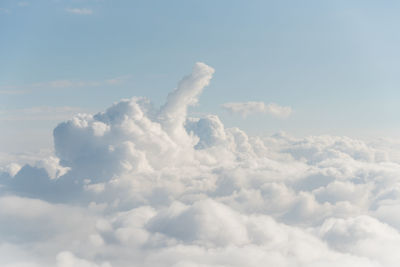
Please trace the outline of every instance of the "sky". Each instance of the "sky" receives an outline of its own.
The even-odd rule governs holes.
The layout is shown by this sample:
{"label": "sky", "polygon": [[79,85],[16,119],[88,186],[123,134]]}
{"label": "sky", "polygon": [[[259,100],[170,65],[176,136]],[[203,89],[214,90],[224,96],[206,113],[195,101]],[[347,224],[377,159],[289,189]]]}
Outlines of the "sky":
{"label": "sky", "polygon": [[0,267],[260,267],[265,266],[288,267],[397,267],[400,260],[400,171],[400,141],[398,93],[399,38],[398,33],[400,3],[393,1],[186,1],[37,0],[17,1],[1,0],[0,5]]}
{"label": "sky", "polygon": [[[239,126],[257,134],[284,131],[301,136],[317,133],[331,133],[351,136],[380,135],[395,137],[399,135],[398,105],[400,77],[398,70],[400,40],[397,33],[399,3],[395,1],[308,1],[304,2],[290,1],[183,1],[111,1],[104,0],[38,1],[16,1],[2,0],[0,7],[0,105],[1,145],[5,151],[18,152],[30,146],[32,150],[52,145],[43,139],[60,120],[80,111],[98,112],[113,102],[134,96],[146,96],[160,105],[182,75],[197,61],[205,62],[218,70],[211,86],[203,95],[201,105],[193,108],[192,112],[204,113],[210,111],[219,115],[231,126]],[[221,106],[225,103],[245,101],[271,102],[292,108],[292,115],[284,120],[277,120],[268,116],[249,116],[245,119],[230,116]],[[30,109],[41,110],[33,114]],[[21,143],[22,136],[28,141]]]}

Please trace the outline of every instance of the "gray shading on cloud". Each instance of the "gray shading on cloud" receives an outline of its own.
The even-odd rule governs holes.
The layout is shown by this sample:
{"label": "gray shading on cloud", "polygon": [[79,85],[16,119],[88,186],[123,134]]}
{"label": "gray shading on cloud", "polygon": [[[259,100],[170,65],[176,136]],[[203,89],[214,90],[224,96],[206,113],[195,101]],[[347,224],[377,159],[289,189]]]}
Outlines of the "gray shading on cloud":
{"label": "gray shading on cloud", "polygon": [[80,114],[58,125],[54,130],[54,155],[40,156],[37,161],[4,163],[0,170],[0,266],[114,267],[135,266],[211,267],[234,266],[329,266],[396,267],[400,259],[396,251],[400,249],[400,217],[397,212],[400,207],[400,160],[391,140],[378,140],[370,142],[339,136],[315,136],[296,138],[286,134],[278,134],[270,137],[250,136],[239,128],[226,128],[218,116],[212,114],[197,118],[188,116],[188,108],[197,103],[198,97],[211,80],[214,70],[203,63],[197,63],[191,74],[185,77],[168,97],[165,105],[158,109],[148,99],[136,97],[119,101],[103,112],[94,115]]}

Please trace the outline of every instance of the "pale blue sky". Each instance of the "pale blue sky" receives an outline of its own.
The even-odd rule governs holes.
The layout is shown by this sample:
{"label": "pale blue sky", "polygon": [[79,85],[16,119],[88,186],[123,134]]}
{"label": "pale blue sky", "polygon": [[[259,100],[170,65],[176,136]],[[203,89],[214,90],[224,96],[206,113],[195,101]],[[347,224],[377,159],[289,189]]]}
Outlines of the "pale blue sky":
{"label": "pale blue sky", "polygon": [[[121,98],[135,96],[147,96],[158,105],[162,104],[166,96],[176,85],[183,75],[189,73],[195,62],[202,61],[216,69],[214,78],[201,97],[199,106],[191,112],[218,114],[227,126],[238,126],[254,133],[271,133],[283,130],[294,135],[321,134],[399,136],[400,89],[400,1],[247,1],[225,0],[201,1],[183,0],[177,1],[45,0],[25,1],[1,0],[0,5],[0,145],[2,152],[14,152],[51,146],[51,132],[55,125],[75,112],[94,112],[102,110]],[[287,119],[276,119],[265,114],[252,116],[245,119],[227,114],[221,107],[224,102],[271,101],[292,108],[293,114]]]}

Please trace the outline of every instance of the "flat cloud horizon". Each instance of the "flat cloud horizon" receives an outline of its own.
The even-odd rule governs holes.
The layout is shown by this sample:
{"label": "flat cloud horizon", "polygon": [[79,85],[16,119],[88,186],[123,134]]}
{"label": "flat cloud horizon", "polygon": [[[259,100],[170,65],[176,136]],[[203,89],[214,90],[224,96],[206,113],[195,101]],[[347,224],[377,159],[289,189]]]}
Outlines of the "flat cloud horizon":
{"label": "flat cloud horizon", "polygon": [[[0,266],[114,267],[135,266],[211,267],[234,266],[353,266],[396,267],[400,261],[400,215],[400,158],[395,141],[379,139],[370,142],[339,136],[311,136],[304,138],[296,138],[288,134],[278,134],[271,136],[250,136],[238,128],[226,128],[218,117],[211,114],[198,118],[188,116],[187,108],[197,103],[199,95],[212,78],[215,69],[203,63],[196,63],[191,74],[183,78],[161,108],[155,108],[149,99],[138,97],[124,99],[97,115],[79,114],[54,128],[54,155],[17,159],[0,167]],[[268,106],[260,101],[225,105],[232,110],[243,113],[256,111],[290,115],[290,107]]]}

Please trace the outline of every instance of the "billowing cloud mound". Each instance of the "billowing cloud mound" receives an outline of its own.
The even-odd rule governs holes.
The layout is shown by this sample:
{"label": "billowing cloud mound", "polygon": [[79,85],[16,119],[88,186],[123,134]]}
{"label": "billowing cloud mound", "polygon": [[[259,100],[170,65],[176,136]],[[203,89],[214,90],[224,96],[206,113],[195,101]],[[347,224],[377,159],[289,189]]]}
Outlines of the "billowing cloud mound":
{"label": "billowing cloud mound", "polygon": [[209,115],[198,118],[188,117],[187,108],[196,103],[199,95],[212,77],[214,69],[202,63],[197,63],[190,75],[185,77],[168,97],[166,104],[157,110],[146,98],[124,99],[97,115],[80,114],[56,127],[54,131],[55,154],[29,164],[4,164],[0,174],[0,266],[55,266],[59,267],[162,266],[186,267],[259,266],[367,266],[395,267],[399,263],[400,235],[400,160],[391,141],[380,140],[369,143],[345,137],[327,136],[314,136],[298,139],[285,134],[278,134],[271,137],[251,137],[238,128],[226,128],[216,115]]}

